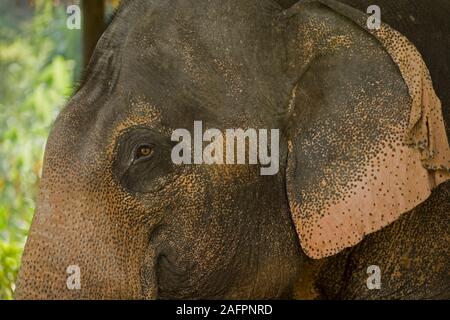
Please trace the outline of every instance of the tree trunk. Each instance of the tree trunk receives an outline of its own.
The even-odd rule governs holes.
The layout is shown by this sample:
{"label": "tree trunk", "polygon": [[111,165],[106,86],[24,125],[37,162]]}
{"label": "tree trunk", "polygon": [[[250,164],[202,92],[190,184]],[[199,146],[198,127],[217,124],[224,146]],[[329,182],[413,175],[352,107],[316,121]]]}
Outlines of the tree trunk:
{"label": "tree trunk", "polygon": [[82,0],[83,42],[83,64],[85,68],[88,64],[90,59],[96,45],[100,37],[105,29],[105,5],[104,0]]}

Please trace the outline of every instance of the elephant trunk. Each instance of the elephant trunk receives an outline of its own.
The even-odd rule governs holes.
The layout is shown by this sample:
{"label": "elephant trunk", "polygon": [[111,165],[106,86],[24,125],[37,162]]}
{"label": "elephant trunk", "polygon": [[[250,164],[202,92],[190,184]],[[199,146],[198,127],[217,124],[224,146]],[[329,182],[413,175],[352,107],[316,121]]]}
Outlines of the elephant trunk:
{"label": "elephant trunk", "polygon": [[[149,229],[145,224],[130,220],[130,216],[141,217],[143,212],[138,211],[136,215],[130,215],[130,204],[121,192],[114,188],[113,182],[101,165],[96,164],[97,171],[90,167],[88,162],[72,161],[69,165],[61,159],[62,151],[47,147],[46,156],[37,207],[24,253],[14,296],[18,299],[136,299],[156,297],[156,283],[153,270],[155,255],[149,240]],[[140,280],[145,272],[145,284]]]}
{"label": "elephant trunk", "polygon": [[[55,199],[45,199],[41,197],[23,257],[15,295],[17,299],[85,299],[94,298],[107,299],[126,298],[131,299],[152,298],[156,296],[155,283],[150,280],[154,279],[152,272],[153,256],[150,247],[142,255],[140,247],[145,239],[145,233],[135,230],[133,239],[123,237],[109,224],[102,223],[98,220],[87,216],[88,214],[95,216],[99,213],[85,211],[81,208],[87,206],[82,201],[71,199],[61,203]],[[142,272],[146,273],[147,282],[144,289],[139,279]],[[145,269],[141,269],[141,265],[147,265]],[[72,208],[65,211],[66,205]],[[127,245],[120,246],[121,242]]]}

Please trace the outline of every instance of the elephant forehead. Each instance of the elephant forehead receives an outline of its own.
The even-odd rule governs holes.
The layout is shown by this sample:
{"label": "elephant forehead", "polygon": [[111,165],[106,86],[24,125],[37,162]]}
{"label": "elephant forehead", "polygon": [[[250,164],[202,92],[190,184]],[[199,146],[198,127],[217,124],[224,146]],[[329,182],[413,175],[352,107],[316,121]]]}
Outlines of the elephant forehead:
{"label": "elephant forehead", "polygon": [[[277,29],[272,27],[272,20],[268,14],[262,15],[257,14],[264,5],[253,1],[213,1],[200,4],[193,1],[176,1],[170,3],[166,2],[150,3],[143,9],[136,5],[135,10],[140,12],[135,21],[128,29],[125,41],[118,39],[121,43],[121,61],[115,64],[116,68],[120,68],[119,82],[132,92],[145,92],[150,102],[168,114],[185,113],[185,107],[199,107],[201,113],[219,113],[223,116],[230,117],[237,115],[241,118],[243,113],[258,110],[276,100],[271,96],[274,91],[273,77],[280,75],[279,52],[276,48],[280,41],[269,41],[268,38],[277,39]],[[108,38],[113,39],[120,34],[120,28],[113,28]],[[228,113],[219,112],[219,107],[226,107]],[[120,25],[120,19],[114,23]],[[124,13],[122,19],[127,20]]]}

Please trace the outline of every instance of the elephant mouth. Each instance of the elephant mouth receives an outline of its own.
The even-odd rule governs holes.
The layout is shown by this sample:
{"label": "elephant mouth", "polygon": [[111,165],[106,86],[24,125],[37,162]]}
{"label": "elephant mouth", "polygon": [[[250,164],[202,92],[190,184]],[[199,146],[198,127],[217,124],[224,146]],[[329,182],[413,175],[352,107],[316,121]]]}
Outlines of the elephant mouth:
{"label": "elephant mouth", "polygon": [[177,277],[182,277],[186,274],[188,273],[187,268],[180,265],[174,260],[173,255],[170,255],[166,253],[163,253],[157,258],[156,267],[158,271],[169,272],[172,276]]}
{"label": "elephant mouth", "polygon": [[172,299],[178,297],[180,293],[189,290],[192,271],[186,264],[181,262],[176,250],[166,245],[159,247],[159,253],[156,259],[155,266],[155,272],[158,291],[158,299]]}
{"label": "elephant mouth", "polygon": [[144,261],[144,265],[142,269],[142,276],[145,280],[153,277],[154,281],[143,281],[148,284],[146,289],[145,285],[143,289],[144,292],[149,290],[148,285],[150,284],[155,286],[157,291],[157,299],[163,299],[170,298],[185,283],[189,281],[190,268],[187,263],[182,262],[180,253],[176,245],[173,241],[167,239],[167,234],[170,233],[167,226],[163,225],[159,225],[151,232],[148,246],[148,250],[153,252],[153,254],[145,256],[152,256],[151,261]]}

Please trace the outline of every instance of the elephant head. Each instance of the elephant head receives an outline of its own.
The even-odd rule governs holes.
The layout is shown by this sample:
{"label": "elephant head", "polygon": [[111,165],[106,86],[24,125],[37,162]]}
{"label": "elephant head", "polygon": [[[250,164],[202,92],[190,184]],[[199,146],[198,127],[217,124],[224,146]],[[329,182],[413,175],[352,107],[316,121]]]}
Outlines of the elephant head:
{"label": "elephant head", "polygon": [[[357,243],[368,233],[378,230],[426,199],[434,186],[446,179],[444,171],[428,171],[423,153],[403,142],[403,133],[409,132],[411,99],[408,84],[389,53],[377,39],[327,1],[303,2],[285,10],[273,0],[167,1],[139,1],[125,0],[96,48],[83,83],[56,120],[47,144],[38,203],[24,255],[16,292],[16,298],[283,298],[291,296],[303,259],[329,256]],[[224,130],[231,128],[280,129],[279,171],[274,175],[260,175],[259,165],[205,164],[177,165],[171,159],[173,130],[184,128],[191,132],[195,121],[202,121],[204,127]],[[444,135],[437,111],[426,124],[436,132],[433,138],[442,158],[434,165],[448,165],[447,150],[442,150]],[[67,286],[69,266],[79,267],[81,288],[70,290]],[[420,127],[411,141],[420,136]]]}

